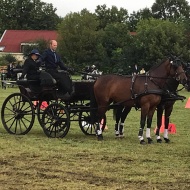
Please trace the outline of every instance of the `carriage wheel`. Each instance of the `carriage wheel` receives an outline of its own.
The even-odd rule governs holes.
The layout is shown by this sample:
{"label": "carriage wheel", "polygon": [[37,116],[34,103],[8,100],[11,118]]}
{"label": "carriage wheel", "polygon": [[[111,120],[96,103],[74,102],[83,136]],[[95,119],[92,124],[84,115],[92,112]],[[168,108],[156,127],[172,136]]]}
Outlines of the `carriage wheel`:
{"label": "carriage wheel", "polygon": [[45,110],[48,106],[49,105],[53,103],[58,103],[58,101],[54,100],[51,100],[47,101],[41,101],[37,102],[37,115],[38,121],[41,126],[43,125],[42,120],[42,116]]}
{"label": "carriage wheel", "polygon": [[[79,124],[80,128],[85,135],[96,135],[96,131],[97,125],[99,123],[93,123],[92,125],[91,121],[90,112],[84,111],[86,112],[80,112],[79,115]],[[106,124],[106,115],[103,120],[102,118],[102,120],[100,126],[102,130],[103,131],[104,131]]]}
{"label": "carriage wheel", "polygon": [[48,137],[57,138],[62,138],[66,136],[70,128],[70,119],[69,114],[67,110],[63,105],[55,103],[51,104],[45,109],[43,114],[42,117],[42,127],[44,131],[44,132]]}
{"label": "carriage wheel", "polygon": [[3,125],[7,132],[11,134],[22,135],[24,135],[28,133],[31,129],[33,125],[35,118],[35,110],[32,103],[28,98],[28,97],[22,94],[18,93],[14,93],[14,94],[9,95],[5,100],[2,106],[1,113],[1,117]]}

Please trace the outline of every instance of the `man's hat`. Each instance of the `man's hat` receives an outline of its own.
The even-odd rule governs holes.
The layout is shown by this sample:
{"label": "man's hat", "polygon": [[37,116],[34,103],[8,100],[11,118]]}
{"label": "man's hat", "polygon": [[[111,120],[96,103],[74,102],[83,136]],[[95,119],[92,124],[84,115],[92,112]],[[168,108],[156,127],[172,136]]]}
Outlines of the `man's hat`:
{"label": "man's hat", "polygon": [[34,55],[41,56],[38,50],[37,49],[33,49],[29,55],[36,54]]}

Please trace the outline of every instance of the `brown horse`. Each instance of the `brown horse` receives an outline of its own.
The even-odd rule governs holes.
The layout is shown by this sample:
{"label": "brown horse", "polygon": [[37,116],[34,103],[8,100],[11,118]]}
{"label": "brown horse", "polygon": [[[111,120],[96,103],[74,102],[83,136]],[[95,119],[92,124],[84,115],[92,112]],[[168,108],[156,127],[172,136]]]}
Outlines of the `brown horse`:
{"label": "brown horse", "polygon": [[[132,77],[127,77],[115,75],[104,75],[98,78],[94,85],[94,96],[97,104],[98,110],[97,114],[98,118],[98,122],[105,117],[105,112],[109,109],[109,105],[113,102],[115,102],[119,104],[129,108],[134,107],[141,108],[141,112],[140,127],[138,135],[141,144],[145,144],[143,135],[143,131],[145,126],[146,119],[147,121],[147,129],[146,136],[148,140],[148,144],[152,142],[150,135],[150,129],[152,122],[152,118],[154,113],[157,106],[160,102],[163,91],[162,89],[166,81],[168,76],[178,77],[182,83],[185,83],[187,79],[181,64],[181,61],[177,58],[172,57],[165,60],[161,63],[151,68],[149,72],[145,75],[136,75]],[[98,140],[103,140],[102,130],[101,130],[99,125],[97,125],[97,134]]]}
{"label": "brown horse", "polygon": [[[158,143],[161,143],[162,141],[161,137],[160,136],[160,131],[162,124],[162,117],[164,112],[165,117],[164,124],[164,139],[167,144],[168,142],[169,144],[170,140],[168,137],[168,132],[169,122],[170,116],[173,110],[173,107],[175,103],[177,100],[182,100],[182,101],[186,98],[183,96],[179,96],[177,93],[177,89],[179,85],[179,81],[173,78],[169,78],[171,79],[168,79],[165,86],[167,86],[166,87],[164,95],[162,95],[161,101],[157,107],[157,119],[156,138]],[[114,110],[114,114],[116,122],[115,125],[115,135],[120,138],[124,137],[124,132],[123,134],[124,128],[124,123],[128,115],[132,108],[133,107],[125,107],[121,105],[120,105],[115,109]]]}
{"label": "brown horse", "polygon": [[[156,134],[157,142],[160,143],[162,142],[160,135],[160,129],[162,125],[162,118],[163,112],[165,116],[164,125],[164,135],[163,133],[164,141],[169,144],[170,140],[168,136],[168,131],[170,116],[172,112],[174,104],[175,104],[176,100],[183,100],[186,98],[182,96],[179,96],[177,93],[177,89],[179,85],[179,81],[176,80],[172,78],[168,80],[167,81],[165,86],[169,94],[164,96],[163,96],[162,100],[158,106],[157,107],[157,125]],[[190,68],[187,66],[189,65],[184,64],[184,68],[187,78],[187,82],[186,87],[190,88]]]}
{"label": "brown horse", "polygon": [[[156,138],[158,143],[159,143],[163,142],[160,136],[160,129],[162,125],[162,120],[163,112],[165,116],[164,125],[164,132],[163,136],[166,143],[170,143],[170,139],[168,137],[168,131],[170,116],[173,110],[173,107],[176,101],[179,100],[183,101],[186,97],[178,95],[178,91],[182,90],[184,88],[189,89],[190,85],[190,65],[183,62],[183,66],[185,73],[187,77],[187,84],[180,89],[178,89],[179,83],[180,85],[179,81],[172,77],[173,78],[168,78],[163,89],[164,89],[164,93],[162,96],[161,102],[160,103],[157,107],[157,119]],[[120,138],[124,137],[123,130],[124,132],[124,123],[128,115],[132,108],[130,107],[125,107],[121,105],[120,105],[115,109],[114,110],[114,114],[116,122],[115,125],[115,135]]]}

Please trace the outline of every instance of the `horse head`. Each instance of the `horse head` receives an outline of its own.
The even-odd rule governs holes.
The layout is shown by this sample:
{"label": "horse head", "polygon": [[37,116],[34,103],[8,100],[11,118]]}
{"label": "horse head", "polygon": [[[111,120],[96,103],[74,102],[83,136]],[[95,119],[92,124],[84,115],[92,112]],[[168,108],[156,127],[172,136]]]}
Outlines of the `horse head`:
{"label": "horse head", "polygon": [[169,58],[170,62],[170,75],[173,76],[174,76],[174,78],[182,84],[185,85],[187,82],[187,77],[185,72],[183,68],[183,62],[180,58],[175,56],[172,56]]}
{"label": "horse head", "polygon": [[182,65],[185,72],[187,79],[187,83],[186,81],[185,87],[189,92],[190,90],[190,63],[183,62]]}

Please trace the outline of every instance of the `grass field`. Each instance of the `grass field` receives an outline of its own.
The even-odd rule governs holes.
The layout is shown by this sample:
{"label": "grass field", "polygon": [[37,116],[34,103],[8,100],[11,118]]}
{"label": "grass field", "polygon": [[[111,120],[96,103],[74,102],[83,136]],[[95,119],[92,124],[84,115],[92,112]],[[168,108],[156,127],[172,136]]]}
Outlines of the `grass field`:
{"label": "grass field", "polygon": [[[77,122],[71,123],[71,129],[65,138],[61,139],[48,138],[43,132],[36,118],[35,123],[31,131],[27,135],[21,136],[10,135],[4,129],[1,122],[0,127],[0,189],[5,190],[86,190],[90,189],[95,190],[135,190],[139,189],[154,190],[190,190],[190,184],[190,109],[185,109],[185,105],[190,95],[186,90],[182,90],[179,94],[188,97],[184,102],[178,101],[176,103],[171,118],[171,122],[175,124],[178,132],[169,136],[171,143],[169,144],[164,143],[158,144],[154,135],[154,130],[156,126],[156,120],[154,116],[151,133],[155,144],[141,146],[137,137],[140,120],[140,111],[132,110],[125,125],[125,139],[114,139],[114,121],[112,118],[112,109],[107,114],[107,123],[108,129],[104,134],[104,142],[97,141],[96,137],[89,136],[85,136],[80,129]],[[1,106],[6,97],[10,94],[19,91],[15,86],[6,90],[0,89],[1,98],[0,104]]]}

